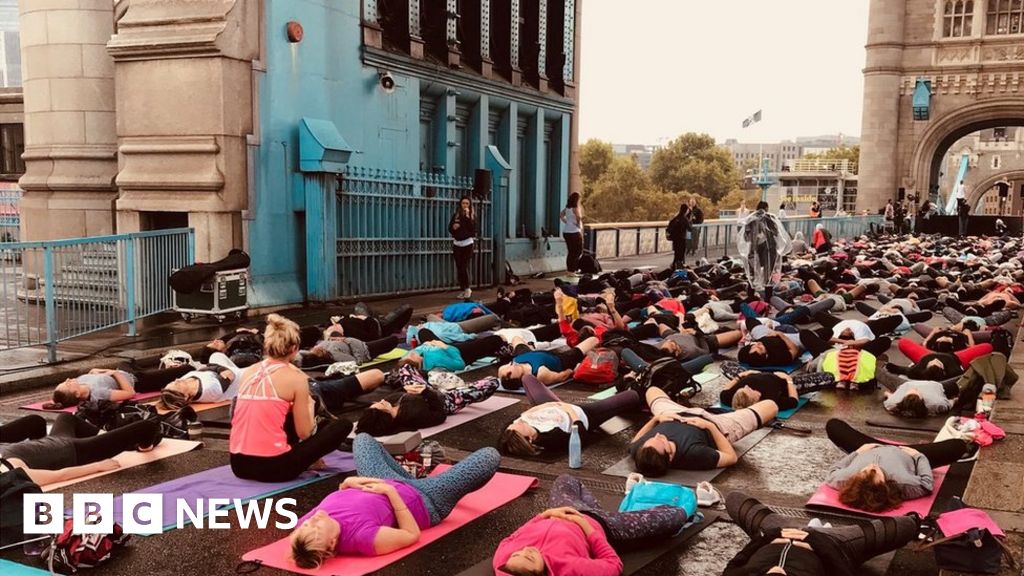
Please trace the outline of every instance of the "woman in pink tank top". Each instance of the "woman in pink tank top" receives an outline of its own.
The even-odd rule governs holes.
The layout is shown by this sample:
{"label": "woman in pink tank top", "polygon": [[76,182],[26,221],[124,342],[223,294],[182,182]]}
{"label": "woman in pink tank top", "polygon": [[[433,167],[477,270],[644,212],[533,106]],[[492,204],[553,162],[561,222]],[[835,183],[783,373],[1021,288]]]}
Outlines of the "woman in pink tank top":
{"label": "woman in pink tank top", "polygon": [[242,376],[233,416],[230,437],[230,464],[235,475],[240,478],[268,482],[282,482],[292,480],[338,448],[352,430],[352,423],[341,420],[326,421],[318,430],[314,415],[314,404],[309,390],[308,377],[291,363],[300,347],[299,326],[275,313],[267,316],[264,350],[266,359],[246,370]]}

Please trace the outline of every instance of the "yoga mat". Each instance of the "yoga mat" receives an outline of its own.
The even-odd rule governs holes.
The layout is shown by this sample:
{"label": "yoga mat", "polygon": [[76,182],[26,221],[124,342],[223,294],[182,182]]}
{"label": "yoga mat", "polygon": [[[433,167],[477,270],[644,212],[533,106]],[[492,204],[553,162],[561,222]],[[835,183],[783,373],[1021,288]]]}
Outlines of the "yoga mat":
{"label": "yoga mat", "polygon": [[[637,572],[666,553],[676,548],[689,540],[722,517],[721,513],[713,511],[702,510],[704,521],[688,526],[679,534],[670,538],[652,539],[629,545],[627,550],[616,550],[623,563],[623,576],[629,576]],[[492,567],[493,558],[489,557],[458,574],[458,576],[493,576],[495,573]],[[596,496],[606,509],[617,509],[619,504],[613,504],[606,506],[607,497],[602,494]],[[513,528],[507,529],[510,533]]]}
{"label": "yoga mat", "polygon": [[[777,418],[781,420],[786,420],[792,417],[799,409],[803,407],[809,402],[809,398],[805,397],[798,397],[798,407],[778,412]],[[721,402],[718,402],[711,407],[727,412],[731,412],[733,411],[732,407],[721,404]]]}
{"label": "yoga mat", "polygon": [[[391,361],[403,358],[409,351],[400,347],[396,348],[382,354],[364,363],[357,366],[357,369],[361,370],[385,363]],[[302,370],[307,371],[319,371],[324,370],[334,363],[328,363],[314,366],[303,367]]]}
{"label": "yoga mat", "polygon": [[467,366],[463,369],[455,372],[455,374],[461,374],[485,368],[494,364],[497,362],[497,358],[493,357],[484,357],[479,359],[475,362]]}
{"label": "yoga mat", "polygon": [[804,352],[796,361],[788,365],[780,366],[770,366],[754,367],[743,363],[739,363],[743,370],[753,370],[763,372],[783,372],[787,374],[791,374],[804,366],[808,362],[814,358],[809,352]]}
{"label": "yoga mat", "polygon": [[[78,406],[73,406],[58,410],[52,410],[43,408],[43,405],[50,401],[43,401],[21,406],[20,409],[27,410],[59,413],[61,412],[73,414],[77,412]],[[149,392],[147,393],[136,393],[130,400],[137,402],[142,402],[146,400],[152,400],[160,397],[160,392]]]}
{"label": "yoga mat", "polygon": [[[190,407],[197,413],[231,405],[231,400],[225,400],[220,402],[190,404]],[[158,413],[163,414],[174,412],[176,410],[162,410],[158,408]]]}
{"label": "yoga mat", "polygon": [[[427,428],[420,429],[419,433],[424,439],[491,413],[519,403],[518,399],[493,396],[482,402],[471,404],[456,414],[447,416],[444,423]],[[387,444],[392,435],[376,437],[383,444]],[[355,438],[357,431],[353,429],[348,438]]]}
{"label": "yoga mat", "polygon": [[[318,471],[306,471],[294,480],[288,482],[268,483],[239,479],[232,472],[230,466],[220,466],[132,492],[134,494],[163,494],[163,510],[164,532],[177,528],[177,500],[185,500],[194,511],[197,507],[196,501],[200,499],[219,498],[239,499],[242,503],[268,497],[312,483],[334,475],[355,471],[355,466],[351,453],[334,451],[323,458],[329,469]],[[115,518],[121,518],[122,496],[114,499]],[[229,510],[235,507],[233,503],[221,509]],[[187,513],[184,518],[186,524],[190,523]]]}
{"label": "yoga mat", "polygon": [[615,386],[612,386],[608,388],[593,394],[587,397],[588,400],[592,400],[594,401],[606,399],[611,397],[618,392]]}
{"label": "yoga mat", "polygon": [[[695,381],[702,385],[706,384],[721,376],[721,374],[710,372],[702,372],[693,376]],[[595,401],[609,398],[617,392],[615,385],[587,397],[588,400],[593,400]]]}
{"label": "yoga mat", "polygon": [[599,428],[607,435],[614,435],[633,426],[634,422],[620,416],[616,416],[604,422]]}
{"label": "yoga mat", "polygon": [[[318,568],[310,570],[296,567],[288,558],[290,543],[288,538],[283,538],[273,543],[244,554],[243,560],[260,561],[263,565],[300,574],[319,576],[360,576],[380,570],[456,530],[510,502],[538,484],[537,478],[499,472],[482,488],[465,496],[446,519],[436,526],[423,530],[418,541],[413,545],[385,555],[370,557],[336,556],[330,558]],[[431,475],[435,475],[447,469],[448,465],[439,465]]]}
{"label": "yoga mat", "polygon": [[865,420],[867,425],[891,429],[916,430],[934,432],[939,432],[942,428],[947,420],[947,416],[938,416],[921,419],[915,419],[898,416],[888,413],[883,410],[880,414],[876,414]]}
{"label": "yoga mat", "polygon": [[[522,395],[526,395],[525,388],[521,388],[517,390],[511,390],[505,389],[500,383],[499,386],[498,391],[510,394]],[[548,389],[555,389],[564,385],[572,381],[572,379],[557,383],[547,386]]]}
{"label": "yoga mat", "polygon": [[50,576],[51,572],[47,570],[43,570],[2,559],[0,559],[0,572],[6,576]]}
{"label": "yoga mat", "polygon": [[841,510],[869,516],[878,516],[895,517],[907,514],[911,512],[916,512],[922,517],[927,517],[941,489],[949,466],[933,469],[933,491],[927,496],[903,502],[899,507],[882,512],[869,512],[846,506],[839,501],[838,491],[823,483],[805,505],[808,507]]}
{"label": "yoga mat", "polygon": [[[668,483],[674,483],[695,488],[698,483],[704,481],[711,481],[727,468],[717,468],[712,470],[671,470],[664,476],[650,479]],[[771,432],[772,428],[761,428],[748,435],[733,445],[739,459]],[[606,475],[622,477],[627,477],[631,473],[635,472],[632,456],[628,456],[602,472]]]}
{"label": "yoga mat", "polygon": [[120,468],[109,471],[97,473],[70,480],[46,485],[42,487],[43,492],[47,492],[131,468],[194,450],[203,444],[199,442],[164,438],[156,448],[149,452],[125,451],[112,458],[121,464]]}
{"label": "yoga mat", "polygon": [[701,373],[694,375],[693,378],[695,381],[702,385],[706,384],[714,380],[722,375],[718,373],[710,372],[701,372]]}

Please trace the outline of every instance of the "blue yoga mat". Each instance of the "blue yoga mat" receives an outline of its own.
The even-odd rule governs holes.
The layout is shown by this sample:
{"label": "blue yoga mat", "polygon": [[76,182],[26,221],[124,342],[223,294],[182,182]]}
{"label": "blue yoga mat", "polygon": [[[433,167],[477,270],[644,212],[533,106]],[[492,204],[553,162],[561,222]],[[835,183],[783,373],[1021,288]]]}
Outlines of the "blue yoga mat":
{"label": "blue yoga mat", "polygon": [[43,570],[2,559],[0,559],[0,572],[6,576],[50,576],[51,573],[47,570]]}
{"label": "blue yoga mat", "polygon": [[[805,397],[800,397],[798,400],[798,407],[782,411],[778,413],[777,418],[781,420],[786,420],[790,418],[801,408],[809,402],[809,398]],[[720,409],[731,413],[734,410],[729,406],[722,405],[720,402],[712,406],[712,408]]]}

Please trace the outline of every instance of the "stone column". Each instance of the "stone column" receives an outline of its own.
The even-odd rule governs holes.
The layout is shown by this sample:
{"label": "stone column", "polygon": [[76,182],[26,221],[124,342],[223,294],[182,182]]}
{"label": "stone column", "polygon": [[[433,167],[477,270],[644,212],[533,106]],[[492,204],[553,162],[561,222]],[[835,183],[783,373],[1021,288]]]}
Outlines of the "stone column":
{"label": "stone column", "polygon": [[572,63],[571,72],[567,71],[565,79],[566,96],[571,96],[574,101],[574,110],[571,125],[569,169],[570,169],[569,186],[569,193],[576,192],[582,193],[583,187],[578,155],[579,151],[579,131],[580,103],[579,92],[576,87],[579,86],[580,76],[582,9],[583,0],[575,0],[575,2],[567,2],[566,21],[569,22],[571,4],[574,28],[573,33]]}
{"label": "stone column", "polygon": [[25,173],[18,184],[26,191],[20,205],[22,217],[22,240],[41,240],[109,234],[114,232],[114,203],[117,193],[114,181],[117,172],[116,151],[114,72],[113,60],[105,53],[105,45],[113,32],[113,2],[76,0],[19,0],[25,118]]}
{"label": "stone column", "polygon": [[[248,202],[248,165],[246,136],[253,132],[254,116],[252,62],[259,54],[259,3],[240,0],[132,0],[107,48],[116,63],[119,170],[116,181],[122,193],[117,203],[119,227],[125,231],[137,230],[146,222],[142,216],[148,212],[187,212],[189,226],[196,230],[196,260],[207,261],[223,258],[232,247],[242,247],[242,213]],[[284,36],[285,29],[266,31]]]}
{"label": "stone column", "polygon": [[857,209],[875,210],[884,204],[886,199],[895,196],[898,186],[898,168],[897,163],[900,95],[906,0],[870,0],[870,9],[864,89]]}

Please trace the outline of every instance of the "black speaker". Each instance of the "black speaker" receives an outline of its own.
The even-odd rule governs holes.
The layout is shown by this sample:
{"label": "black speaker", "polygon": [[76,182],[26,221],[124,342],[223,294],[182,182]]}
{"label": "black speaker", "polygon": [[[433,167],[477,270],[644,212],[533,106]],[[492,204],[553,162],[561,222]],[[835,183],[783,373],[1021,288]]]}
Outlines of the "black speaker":
{"label": "black speaker", "polygon": [[487,199],[491,193],[492,185],[492,171],[485,169],[476,169],[474,177],[473,195],[478,199]]}
{"label": "black speaker", "polygon": [[906,190],[903,186],[898,189],[898,201],[902,203],[905,199],[906,194]]}

